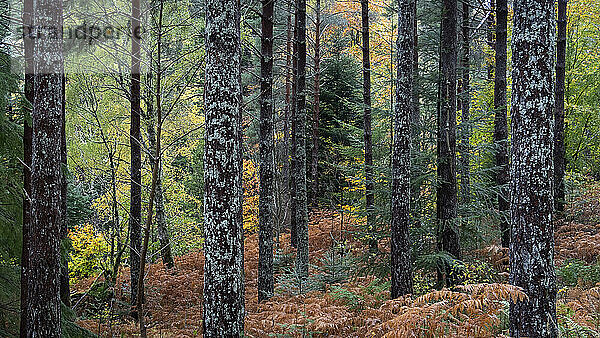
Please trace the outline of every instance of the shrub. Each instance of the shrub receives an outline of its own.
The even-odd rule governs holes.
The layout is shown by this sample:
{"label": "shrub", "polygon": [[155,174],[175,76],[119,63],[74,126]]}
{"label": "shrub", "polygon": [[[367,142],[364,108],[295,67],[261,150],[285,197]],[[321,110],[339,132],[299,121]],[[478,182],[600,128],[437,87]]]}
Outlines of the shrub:
{"label": "shrub", "polygon": [[72,248],[70,255],[70,259],[69,266],[71,282],[73,283],[81,279],[89,277],[102,270],[102,263],[108,252],[108,245],[103,237],[97,233],[92,224],[85,224],[71,228],[68,235],[71,242]]}

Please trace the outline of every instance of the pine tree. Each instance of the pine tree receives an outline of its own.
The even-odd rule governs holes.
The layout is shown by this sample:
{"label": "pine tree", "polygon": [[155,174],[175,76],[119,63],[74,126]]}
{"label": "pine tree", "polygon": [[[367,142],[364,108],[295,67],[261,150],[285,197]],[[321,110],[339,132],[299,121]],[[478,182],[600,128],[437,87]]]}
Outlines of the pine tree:
{"label": "pine tree", "polygon": [[460,94],[457,102],[458,108],[461,112],[461,123],[459,144],[460,178],[460,203],[463,205],[469,205],[471,192],[470,181],[470,155],[471,151],[470,146],[471,129],[470,112],[470,46],[471,42],[470,37],[470,5],[468,0],[463,0],[462,5],[460,56],[460,66],[461,76],[459,80],[459,88]]}
{"label": "pine tree", "polygon": [[555,112],[554,117],[555,121],[554,132],[554,208],[558,211],[564,211],[565,199],[565,190],[564,179],[566,162],[565,161],[565,76],[567,35],[566,37],[567,19],[567,0],[558,0],[558,21],[557,50],[556,79],[556,93]]}
{"label": "pine tree", "polygon": [[371,87],[371,71],[369,37],[369,15],[368,0],[361,0],[362,26],[362,54],[363,76],[363,107],[364,111],[363,116],[365,165],[365,195],[367,218],[367,226],[369,233],[369,248],[371,252],[377,252],[378,248],[378,242],[376,238],[375,229],[374,198],[373,167],[372,128]]}
{"label": "pine tree", "polygon": [[240,79],[241,60],[240,17],[239,1],[234,0],[223,0],[206,2],[206,32],[205,109],[204,219],[205,248],[203,329],[205,337],[235,337],[243,335],[244,323],[244,303],[241,297],[244,288],[243,277],[243,252],[241,230],[241,217],[242,205],[240,189],[241,174],[241,143],[239,139],[240,129],[241,86]]}
{"label": "pine tree", "polygon": [[63,2],[55,0],[39,0],[33,3],[32,27],[53,27],[57,30],[46,30],[43,35],[33,40],[33,91],[30,218],[25,240],[29,250],[26,278],[26,310],[23,318],[26,337],[61,337],[61,314],[60,285],[61,263],[60,245],[63,222],[61,187],[62,180],[61,157],[61,129],[63,118],[63,57],[62,40],[53,35],[58,33],[58,27],[62,27]]}
{"label": "pine tree", "polygon": [[[438,124],[437,147],[438,166],[437,171],[438,180],[437,197],[437,224],[438,250],[449,253],[456,259],[461,259],[458,228],[455,223],[457,215],[457,190],[456,167],[456,109],[457,63],[457,1],[444,0],[442,10],[440,60],[440,73],[438,111]],[[447,284],[456,284],[455,273],[449,264],[445,264],[446,276],[445,280]],[[439,280],[443,277],[441,271]]]}
{"label": "pine tree", "polygon": [[321,70],[320,66],[321,62],[320,48],[321,38],[321,0],[316,0],[315,13],[316,16],[315,21],[314,62],[314,79],[313,93],[314,97],[313,106],[312,129],[312,143],[311,164],[312,194],[312,204],[314,208],[318,205],[319,187],[319,174],[318,170],[319,154],[319,147],[320,105],[320,74]]}
{"label": "pine tree", "polygon": [[391,259],[391,298],[413,293],[412,278],[412,268],[409,236],[410,214],[410,198],[411,194],[410,181],[411,151],[411,117],[415,108],[413,100],[414,70],[414,22],[415,18],[413,7],[416,0],[399,0],[397,54],[396,103],[394,113],[394,130],[392,164],[392,192]]}
{"label": "pine tree", "polygon": [[[498,209],[500,213],[505,213],[510,209],[508,185],[510,180],[509,165],[508,144],[507,105],[506,89],[507,83],[506,77],[507,69],[507,23],[508,9],[507,0],[497,0],[497,15],[496,34],[495,53],[496,57],[495,70],[494,97],[495,118],[494,127],[495,159],[498,170],[496,174],[496,184],[501,188],[498,197]],[[500,223],[501,237],[501,242],[503,247],[509,247],[510,241],[510,230],[508,219],[503,218]]]}
{"label": "pine tree", "polygon": [[554,71],[554,40],[555,32],[554,15],[554,0],[516,0],[514,4],[514,26],[512,42],[512,54],[513,74],[511,115],[512,119],[511,174],[511,206],[510,283],[523,289],[528,298],[522,301],[512,302],[510,308],[510,335],[516,337],[554,337],[558,336],[556,312],[556,279],[554,261],[553,190],[553,153]]}
{"label": "pine tree", "polygon": [[299,14],[296,0],[287,0],[293,3],[294,11],[293,37],[292,44],[292,64],[291,87],[291,102],[290,106],[291,134],[291,142],[290,171],[291,175],[289,184],[290,200],[290,243],[292,247],[297,247],[298,234],[297,233],[297,191],[297,176],[298,172],[297,153],[298,149],[297,130],[297,113],[298,91],[297,87],[298,83],[298,20]]}
{"label": "pine tree", "polygon": [[309,249],[307,190],[306,173],[307,169],[306,152],[306,60],[307,53],[306,42],[306,0],[297,0],[297,18],[298,22],[297,29],[297,88],[296,92],[297,102],[295,121],[296,157],[295,173],[293,178],[295,181],[295,189],[296,211],[294,216],[296,220],[297,242],[296,268],[299,278],[308,278]]}
{"label": "pine tree", "polygon": [[261,90],[260,103],[261,107],[260,114],[260,186],[259,209],[259,254],[258,277],[258,302],[272,298],[274,288],[273,265],[273,230],[275,221],[274,178],[274,148],[273,95],[273,24],[274,0],[262,0],[262,11],[261,20],[262,24],[261,45]]}

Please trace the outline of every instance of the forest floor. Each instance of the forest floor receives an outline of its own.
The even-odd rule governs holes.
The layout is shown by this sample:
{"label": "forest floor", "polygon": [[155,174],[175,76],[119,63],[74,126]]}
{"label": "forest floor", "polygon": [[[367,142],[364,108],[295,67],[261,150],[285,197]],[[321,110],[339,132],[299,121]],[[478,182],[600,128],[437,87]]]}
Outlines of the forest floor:
{"label": "forest floor", "polygon": [[[506,278],[506,272],[497,269],[499,283],[472,284],[448,290],[434,291],[397,300],[389,300],[389,284],[372,276],[360,277],[353,271],[350,276],[344,275],[344,267],[352,263],[350,257],[359,257],[365,251],[362,243],[345,241],[345,249],[341,249],[341,227],[351,231],[352,222],[343,225],[338,214],[323,212],[313,214],[309,229],[312,271],[312,291],[300,294],[294,276],[281,267],[294,265],[288,234],[281,234],[281,254],[276,256],[276,295],[270,301],[257,304],[258,234],[248,236],[245,242],[246,311],[245,328],[247,337],[441,337],[501,337],[507,335],[508,300],[525,297],[518,289],[502,283]],[[600,230],[600,184],[589,187],[570,204],[565,216],[556,223],[556,261],[559,278],[559,292],[557,308],[561,337],[599,337],[600,327]],[[199,251],[176,258],[175,268],[168,270],[161,263],[149,265],[146,281],[146,289],[149,335],[155,337],[194,337],[202,335],[203,253]],[[121,336],[134,336],[138,331],[136,324],[126,316],[129,272],[127,268],[120,272],[112,301],[104,301],[90,292],[92,284],[98,285],[102,278],[91,278],[73,286],[80,297],[73,297],[76,310],[83,319],[78,324],[104,337]],[[494,267],[501,266],[506,260],[506,251],[492,245],[480,251]],[[386,246],[383,242],[380,246],[384,252]]]}

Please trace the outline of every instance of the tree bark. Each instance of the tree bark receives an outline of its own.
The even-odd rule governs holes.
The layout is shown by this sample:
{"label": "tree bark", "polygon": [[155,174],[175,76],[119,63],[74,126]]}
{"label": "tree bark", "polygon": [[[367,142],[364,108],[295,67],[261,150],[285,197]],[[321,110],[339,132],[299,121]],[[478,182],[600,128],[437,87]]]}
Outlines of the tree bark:
{"label": "tree bark", "polygon": [[554,261],[553,190],[553,142],[554,82],[553,73],[555,65],[554,59],[555,15],[554,0],[517,0],[514,4],[514,26],[512,44],[513,83],[512,88],[512,117],[511,205],[510,283],[523,289],[528,298],[522,301],[510,302],[510,335],[516,337],[554,337],[558,335],[556,312],[556,279]]}
{"label": "tree bark", "polygon": [[[24,124],[23,145],[24,149],[23,158],[23,216],[22,239],[21,272],[20,292],[21,296],[20,312],[20,337],[23,338],[27,337],[27,310],[29,302],[27,296],[28,292],[29,246],[29,242],[31,222],[31,167],[32,155],[32,109],[27,109],[23,124]],[[34,93],[33,62],[32,58],[33,50],[33,44],[31,36],[25,34],[23,40],[24,48],[25,70],[24,93],[28,105],[32,105],[34,100]],[[22,17],[23,23],[23,31],[26,32],[32,26],[33,0],[24,0]]]}
{"label": "tree bark", "polygon": [[567,0],[558,0],[558,18],[557,53],[556,76],[556,95],[554,119],[555,119],[554,134],[554,206],[556,211],[562,212],[566,203],[565,196],[565,189],[564,180],[566,163],[565,158],[565,89],[566,46],[567,42],[566,30],[567,28]]}
{"label": "tree bark", "polygon": [[372,135],[372,128],[371,124],[372,120],[371,100],[370,56],[369,35],[369,15],[368,0],[361,0],[362,20],[362,55],[363,77],[363,107],[364,111],[363,120],[364,133],[365,171],[365,193],[369,246],[370,252],[378,252],[378,242],[375,230],[374,197],[373,168]]}
{"label": "tree bark", "polygon": [[288,0],[294,4],[294,17],[292,63],[292,99],[290,116],[291,122],[291,163],[290,170],[291,174],[290,181],[290,239],[292,247],[297,247],[297,220],[296,216],[297,212],[297,192],[296,188],[297,182],[297,177],[296,179],[298,165],[297,160],[298,143],[297,136],[297,109],[298,59],[298,18],[299,14],[296,0]]}
{"label": "tree bark", "polygon": [[[486,19],[487,32],[486,37],[487,43],[490,49],[495,50],[494,32],[495,14],[496,0],[489,0],[489,14]],[[492,81],[494,72],[494,67],[491,62],[487,62],[487,77],[488,81]]]}
{"label": "tree bark", "polygon": [[[456,223],[457,211],[456,147],[456,122],[457,38],[457,1],[444,0],[442,9],[440,71],[438,111],[438,124],[437,147],[438,166],[437,171],[438,180],[437,197],[437,224],[438,250],[449,253],[456,259],[460,259],[459,231]],[[452,285],[458,282],[455,269],[445,263],[445,277],[442,271],[438,272],[438,279],[445,281],[447,285]]]}
{"label": "tree bark", "polygon": [[295,213],[297,232],[297,243],[296,270],[299,277],[303,279],[308,278],[308,271],[309,257],[307,187],[306,173],[307,169],[306,152],[306,58],[307,54],[306,41],[306,0],[297,0],[298,26],[297,44],[298,48],[297,66],[298,70],[297,87],[297,109],[295,118],[296,124],[296,164],[295,168],[296,172],[294,176],[296,195],[296,213]]}
{"label": "tree bark", "polygon": [[[141,111],[140,74],[140,40],[136,32],[139,32],[140,27],[140,0],[132,0],[132,42],[131,51],[132,55],[131,64],[131,80],[130,97],[131,111],[130,134],[131,170],[130,175],[131,179],[130,186],[130,208],[129,223],[130,245],[131,302],[132,306],[135,306],[137,298],[137,287],[139,278],[141,243],[141,153],[140,113]],[[132,312],[132,317],[137,318],[137,312],[134,308]]]}
{"label": "tree bark", "polygon": [[283,181],[284,196],[283,198],[284,212],[283,224],[287,227],[290,223],[291,217],[290,205],[291,201],[290,192],[291,194],[290,187],[291,181],[290,177],[291,169],[290,156],[292,143],[291,140],[291,124],[292,98],[291,94],[292,86],[292,41],[293,37],[292,12],[292,0],[288,0],[287,3],[288,4],[287,8],[288,12],[287,17],[287,25],[286,29],[287,33],[286,40],[286,67],[285,90],[285,113],[283,127],[284,140]]}
{"label": "tree bark", "polygon": [[410,219],[410,198],[411,194],[410,179],[411,153],[411,117],[415,108],[413,100],[414,70],[414,22],[415,18],[413,7],[416,0],[399,0],[398,24],[397,57],[396,103],[394,113],[394,129],[392,171],[392,196],[391,255],[391,297],[393,298],[412,293],[413,289],[409,233]]}
{"label": "tree bark", "polygon": [[[508,185],[510,181],[509,165],[508,144],[507,105],[506,89],[507,85],[506,75],[507,73],[507,23],[508,9],[507,0],[497,0],[497,16],[496,33],[495,54],[496,58],[495,73],[494,99],[495,115],[494,132],[495,154],[496,167],[498,168],[496,175],[496,182],[497,186],[501,187],[498,197],[498,211],[502,214],[506,214],[510,210]],[[500,223],[501,239],[502,246],[508,248],[510,243],[510,226],[508,222],[508,218],[503,217]]]}
{"label": "tree bark", "polygon": [[319,175],[318,171],[319,153],[319,133],[320,111],[320,65],[321,59],[320,55],[321,13],[321,0],[316,0],[315,13],[316,11],[315,26],[314,65],[314,95],[312,125],[312,152],[311,157],[312,163],[311,167],[312,189],[312,203],[313,207],[318,207],[319,185]]}
{"label": "tree bark", "polygon": [[205,244],[203,333],[205,337],[242,336],[244,326],[244,303],[240,296],[243,292],[243,258],[241,228],[241,220],[242,204],[240,190],[241,170],[239,132],[241,127],[239,117],[242,96],[240,78],[241,61],[240,18],[239,2],[235,0],[206,2],[206,40],[205,101],[205,127],[204,222]]}
{"label": "tree bark", "polygon": [[258,302],[272,298],[274,289],[273,264],[273,230],[275,221],[274,178],[274,136],[273,113],[273,24],[274,0],[262,0],[262,6],[261,25],[262,29],[261,42],[261,86],[260,107],[260,180],[259,212],[259,251],[258,274]]}
{"label": "tree bark", "polygon": [[[63,115],[63,91],[62,80],[64,74],[62,40],[54,37],[52,31],[46,31],[41,38],[33,39],[33,93],[31,179],[30,221],[26,241],[29,251],[28,267],[26,275],[27,287],[25,325],[25,337],[61,337],[60,279],[61,269],[60,245],[63,222],[61,185],[62,181],[61,158],[61,134]],[[32,23],[34,27],[62,27],[63,1],[51,0],[39,0],[34,3]]]}
{"label": "tree bark", "polygon": [[[461,205],[469,205],[470,201],[470,138],[471,134],[470,117],[470,28],[470,5],[468,0],[463,0],[462,4],[461,41],[461,47],[460,67],[462,75],[460,81],[460,94],[461,126],[461,134],[459,146],[460,160],[460,177]],[[463,225],[467,222],[463,220]]]}
{"label": "tree bark", "polygon": [[[411,111],[411,155],[412,163],[416,164],[415,168],[421,168],[422,166],[419,159],[419,155],[422,149],[422,135],[423,125],[420,110],[420,92],[419,69],[418,36],[417,0],[412,2],[413,27],[414,45],[413,50],[414,54],[413,59],[413,95],[412,100],[413,108]],[[421,176],[421,169],[411,171],[411,206],[413,214],[412,221],[416,226],[420,226],[421,216],[421,192],[422,186],[419,179],[414,179]]]}

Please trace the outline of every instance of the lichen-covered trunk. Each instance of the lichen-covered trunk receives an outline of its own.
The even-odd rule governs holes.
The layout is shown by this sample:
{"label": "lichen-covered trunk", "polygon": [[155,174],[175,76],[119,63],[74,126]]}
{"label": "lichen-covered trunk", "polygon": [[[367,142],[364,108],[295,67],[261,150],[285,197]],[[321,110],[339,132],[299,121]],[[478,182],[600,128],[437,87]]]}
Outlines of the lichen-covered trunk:
{"label": "lichen-covered trunk", "polygon": [[[63,215],[61,229],[61,243],[66,243],[68,235],[67,216],[67,154],[66,131],[66,99],[65,95],[66,79],[66,75],[63,73],[61,81],[62,90],[61,133],[61,150],[60,154],[61,158],[61,214]],[[61,245],[61,272],[60,289],[61,301],[65,306],[70,307],[71,305],[69,280],[68,249],[67,245]]]}
{"label": "lichen-covered trunk", "polygon": [[558,211],[564,211],[565,201],[565,190],[564,179],[566,162],[565,161],[565,92],[566,47],[567,41],[566,31],[567,29],[567,0],[558,0],[558,16],[557,53],[556,76],[556,95],[554,119],[555,119],[554,134],[554,208]]}
{"label": "lichen-covered trunk", "polygon": [[[508,143],[507,104],[507,27],[508,8],[507,0],[497,0],[497,14],[495,52],[495,73],[494,96],[495,119],[494,126],[495,159],[497,168],[496,179],[496,183],[500,188],[498,196],[498,210],[502,215],[507,214],[510,207],[508,185],[510,181]],[[500,220],[501,242],[502,246],[508,248],[510,243],[510,228],[508,215]]]}
{"label": "lichen-covered trunk", "polygon": [[321,61],[320,50],[321,28],[321,0],[316,0],[315,13],[316,11],[315,26],[314,59],[314,80],[313,93],[314,97],[313,106],[312,129],[311,179],[312,181],[312,203],[313,207],[317,207],[319,194],[319,175],[318,171],[319,153],[319,142],[320,108],[320,65]]}
{"label": "lichen-covered trunk", "polygon": [[307,183],[306,174],[307,170],[306,149],[306,61],[307,54],[306,39],[306,0],[297,0],[298,28],[297,41],[297,89],[296,93],[297,101],[297,107],[295,119],[296,153],[296,162],[294,178],[295,186],[296,212],[294,216],[296,220],[297,242],[296,269],[298,276],[303,279],[308,277],[309,249],[307,190]]}
{"label": "lichen-covered trunk", "polygon": [[378,243],[375,231],[374,196],[373,169],[372,134],[371,81],[369,34],[369,15],[368,0],[361,0],[362,26],[362,56],[363,78],[363,124],[364,132],[363,137],[364,141],[365,171],[365,197],[369,248],[372,253],[378,251]]}
{"label": "lichen-covered trunk", "polygon": [[284,217],[282,219],[284,226],[288,226],[290,223],[290,205],[291,201],[290,192],[290,186],[291,182],[290,177],[291,169],[290,165],[291,141],[291,121],[292,99],[291,93],[292,85],[292,35],[293,31],[291,10],[292,6],[292,1],[288,0],[287,11],[288,9],[286,32],[287,30],[286,41],[286,62],[285,93],[285,114],[283,124],[284,145],[283,158],[283,196],[282,200]]}
{"label": "lichen-covered trunk", "polygon": [[[27,287],[25,325],[25,337],[61,337],[60,279],[61,269],[60,247],[63,222],[61,185],[62,181],[61,158],[61,134],[63,115],[63,57],[62,40],[58,38],[49,30],[44,32],[42,37],[33,40],[33,93],[30,216],[26,241],[29,251],[28,267],[26,277]],[[62,27],[63,1],[51,0],[39,0],[34,3],[32,23],[34,27]]]}
{"label": "lichen-covered trunk", "polygon": [[241,143],[239,143],[241,94],[240,71],[241,62],[240,19],[240,9],[238,0],[224,0],[206,2],[206,51],[205,89],[204,96],[205,104],[204,211],[205,256],[204,277],[204,293],[203,328],[205,337],[235,337],[243,335],[244,309],[243,299],[239,296],[243,293],[243,258],[241,228],[241,220],[242,204],[240,191],[241,153]]}
{"label": "lichen-covered trunk", "polygon": [[[417,5],[417,0],[412,2],[413,30],[414,42],[413,53],[414,51],[413,61],[413,95],[412,99],[413,108],[411,111],[411,155],[412,163],[417,165],[412,168],[420,168],[421,164],[419,160],[419,154],[422,149],[422,138],[423,124],[420,112],[420,92],[419,69],[418,34]],[[420,179],[415,179],[422,175],[421,170],[413,170],[411,173],[411,206],[413,214],[412,221],[416,226],[420,226],[421,214],[421,193],[422,187]]]}
{"label": "lichen-covered trunk", "polygon": [[[438,180],[437,197],[437,249],[448,253],[456,259],[460,259],[459,231],[456,223],[457,211],[456,147],[456,103],[457,69],[457,1],[444,0],[442,10],[440,58],[440,72],[438,110],[437,153],[437,176]],[[456,283],[456,275],[449,264],[445,264],[444,271],[438,271],[438,279],[451,286]]]}
{"label": "lichen-covered trunk", "polygon": [[470,70],[470,5],[468,0],[462,1],[461,36],[460,53],[460,68],[462,75],[459,81],[460,87],[459,108],[461,112],[461,122],[459,148],[460,158],[460,203],[467,206],[470,202],[470,142],[471,131],[470,112]]}
{"label": "lichen-covered trunk", "polygon": [[261,40],[261,66],[260,127],[260,162],[259,231],[259,251],[258,274],[258,302],[272,298],[274,289],[273,264],[273,230],[275,221],[274,178],[274,148],[273,93],[273,22],[274,0],[262,0],[262,6],[261,25],[262,29]]}
{"label": "lichen-covered trunk", "polygon": [[[129,219],[130,253],[129,258],[130,262],[131,300],[132,306],[135,306],[137,297],[137,287],[139,278],[141,243],[141,152],[140,114],[141,110],[140,75],[140,40],[136,38],[135,32],[140,26],[140,0],[132,0],[132,36],[135,36],[132,40],[131,51],[132,56],[131,63],[131,77],[130,100],[131,110],[130,133],[130,212]],[[137,317],[137,311],[132,311],[133,318]]]}
{"label": "lichen-covered trunk", "polygon": [[392,214],[391,235],[391,298],[413,293],[411,254],[409,237],[410,215],[410,198],[411,194],[410,179],[411,153],[411,117],[415,108],[413,100],[414,70],[413,64],[414,60],[414,22],[415,18],[413,8],[415,0],[399,0],[398,24],[397,57],[396,103],[394,108],[394,130],[392,164],[392,205],[391,210]]}
{"label": "lichen-covered trunk", "polygon": [[297,150],[298,146],[297,133],[297,123],[296,119],[297,111],[297,95],[298,73],[298,45],[297,41],[298,37],[298,18],[299,14],[297,5],[294,0],[288,0],[295,3],[293,7],[295,8],[294,16],[292,58],[292,62],[291,109],[290,113],[291,127],[291,142],[290,171],[291,175],[289,189],[290,187],[290,239],[292,248],[297,246],[297,220],[296,216],[297,212],[297,201],[296,197],[297,193],[296,189],[297,181]]}
{"label": "lichen-covered trunk", "polygon": [[[24,117],[23,146],[23,189],[24,193],[23,200],[22,251],[21,257],[20,308],[20,337],[24,338],[27,337],[27,313],[28,301],[27,296],[28,284],[28,280],[27,276],[29,267],[29,230],[31,226],[31,206],[30,202],[31,192],[31,178],[32,134],[33,132],[30,118],[32,112],[28,110],[28,116]],[[25,69],[24,84],[24,95],[29,104],[33,104],[34,97],[33,86],[33,62],[32,58],[33,50],[33,40],[27,35],[23,37]],[[24,0],[22,16],[24,32],[27,27],[32,25],[33,0]]]}
{"label": "lichen-covered trunk", "polygon": [[553,131],[554,95],[554,39],[555,33],[554,14],[554,0],[516,0],[514,4],[514,26],[512,42],[512,54],[513,72],[511,122],[512,137],[511,156],[511,204],[510,283],[523,289],[528,298],[522,301],[512,302],[510,306],[510,335],[516,337],[554,337],[558,336],[556,312],[556,279],[554,261],[553,192]]}

